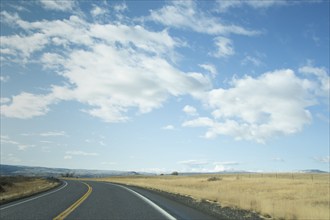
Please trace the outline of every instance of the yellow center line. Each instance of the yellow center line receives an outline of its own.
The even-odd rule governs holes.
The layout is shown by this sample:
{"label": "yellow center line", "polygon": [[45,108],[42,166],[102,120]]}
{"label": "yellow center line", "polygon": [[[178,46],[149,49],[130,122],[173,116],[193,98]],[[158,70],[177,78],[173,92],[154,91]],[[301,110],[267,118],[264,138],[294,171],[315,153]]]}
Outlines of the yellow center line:
{"label": "yellow center line", "polygon": [[88,191],[79,199],[68,208],[53,219],[54,220],[62,220],[64,219],[72,212],[81,204],[82,204],[92,192],[92,187],[87,184],[88,183],[82,182],[83,183],[88,187]]}

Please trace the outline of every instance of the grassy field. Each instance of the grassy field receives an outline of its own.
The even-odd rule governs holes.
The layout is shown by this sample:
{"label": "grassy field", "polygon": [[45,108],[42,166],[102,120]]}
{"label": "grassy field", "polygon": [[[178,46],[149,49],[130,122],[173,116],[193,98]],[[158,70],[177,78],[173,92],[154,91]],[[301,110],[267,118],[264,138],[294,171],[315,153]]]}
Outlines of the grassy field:
{"label": "grassy field", "polygon": [[254,211],[259,213],[264,217],[276,219],[313,219],[317,220],[326,219],[330,219],[330,189],[329,174],[248,174],[240,175],[233,174],[229,175],[212,175],[184,176],[140,176],[116,177],[95,179],[99,181],[107,181],[117,183],[121,183],[151,188],[184,195],[188,195],[197,200],[207,200],[220,203],[223,206],[229,206]]}
{"label": "grassy field", "polygon": [[24,197],[53,188],[59,184],[59,182],[55,181],[52,179],[47,179],[34,177],[30,177],[16,176],[8,177],[0,176],[0,204],[2,204],[15,199]]}

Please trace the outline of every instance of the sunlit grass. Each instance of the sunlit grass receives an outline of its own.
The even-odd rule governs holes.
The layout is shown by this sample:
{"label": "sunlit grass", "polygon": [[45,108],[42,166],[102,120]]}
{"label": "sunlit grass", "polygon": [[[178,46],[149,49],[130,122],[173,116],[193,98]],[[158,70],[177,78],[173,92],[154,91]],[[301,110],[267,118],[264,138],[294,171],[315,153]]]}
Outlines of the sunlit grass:
{"label": "sunlit grass", "polygon": [[59,183],[42,178],[28,177],[0,177],[1,192],[0,195],[0,203],[3,203],[9,201],[27,196],[50,189],[58,185]]}
{"label": "sunlit grass", "polygon": [[[96,180],[128,184],[162,190],[183,195],[188,195],[198,200],[208,200],[219,203],[224,206],[236,207],[257,212],[264,216],[279,219],[313,219],[318,220],[330,218],[330,191],[329,174],[249,174],[239,175],[234,174],[230,175],[217,175],[179,176],[140,176],[120,177],[102,178]],[[208,179],[211,177],[216,177],[218,178]]]}

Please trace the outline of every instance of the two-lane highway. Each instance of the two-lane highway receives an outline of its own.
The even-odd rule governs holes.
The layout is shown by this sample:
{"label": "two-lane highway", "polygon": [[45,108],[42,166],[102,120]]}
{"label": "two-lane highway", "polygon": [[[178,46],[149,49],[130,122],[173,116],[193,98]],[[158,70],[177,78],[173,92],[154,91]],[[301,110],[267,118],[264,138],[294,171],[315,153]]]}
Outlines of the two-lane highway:
{"label": "two-lane highway", "polygon": [[22,200],[7,204],[0,207],[0,219],[86,219],[125,219],[129,220],[138,219],[162,220],[189,219],[215,219],[207,215],[157,194],[143,189],[132,187],[128,187],[110,183],[90,181],[66,180],[62,186],[52,191]]}

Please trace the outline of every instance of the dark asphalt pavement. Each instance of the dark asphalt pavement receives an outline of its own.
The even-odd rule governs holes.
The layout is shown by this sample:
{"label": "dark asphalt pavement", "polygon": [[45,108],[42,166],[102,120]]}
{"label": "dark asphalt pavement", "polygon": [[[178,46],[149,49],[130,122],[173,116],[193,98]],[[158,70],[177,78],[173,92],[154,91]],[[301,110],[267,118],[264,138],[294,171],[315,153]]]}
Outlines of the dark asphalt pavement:
{"label": "dark asphalt pavement", "polygon": [[81,197],[82,197],[87,190],[87,186],[79,181],[72,181],[66,180],[60,188],[41,194],[21,200],[16,201],[5,205],[0,206],[0,220],[11,219],[17,219],[21,220],[26,219],[52,219],[62,212]]}
{"label": "dark asphalt pavement", "polygon": [[[138,219],[151,220],[172,220],[191,219],[210,220],[214,218],[175,201],[171,200],[151,191],[133,187],[128,187],[110,183],[90,181],[82,181],[89,185],[92,189],[92,193],[76,208],[68,215],[66,219],[115,219],[130,220]],[[7,204],[0,207],[0,220],[11,219],[52,219],[60,214],[83,196],[87,192],[88,187],[80,181],[71,180],[67,180],[61,187],[49,192],[32,197]]]}

